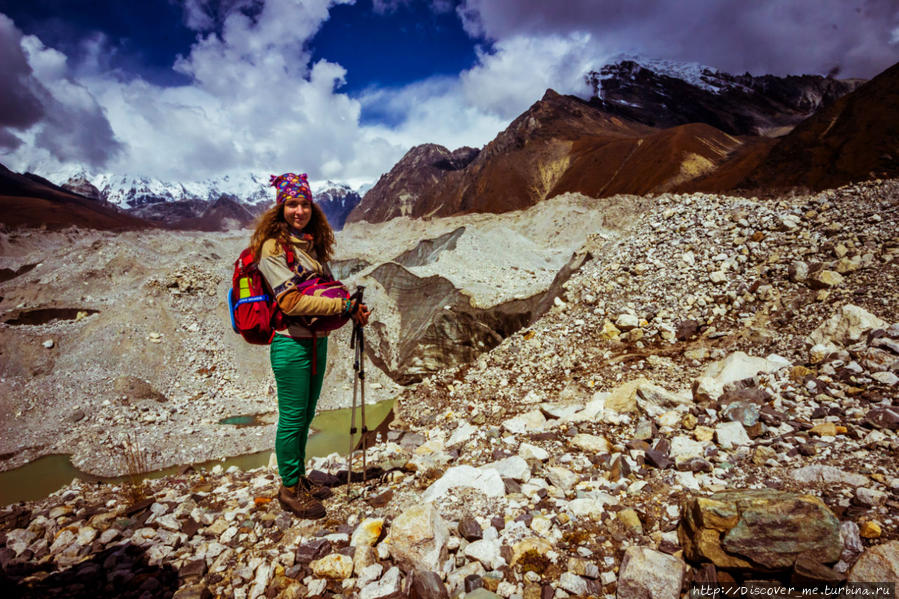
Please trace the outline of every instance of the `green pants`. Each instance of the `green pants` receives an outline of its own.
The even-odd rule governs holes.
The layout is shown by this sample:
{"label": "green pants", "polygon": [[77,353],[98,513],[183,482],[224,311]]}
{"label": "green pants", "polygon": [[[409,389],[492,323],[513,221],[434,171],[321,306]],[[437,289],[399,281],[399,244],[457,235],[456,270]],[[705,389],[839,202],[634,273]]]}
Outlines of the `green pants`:
{"label": "green pants", "polygon": [[327,337],[315,339],[316,361],[316,374],[312,373],[313,340],[288,338],[282,335],[275,335],[271,345],[270,358],[277,386],[279,416],[275,447],[280,477],[284,486],[294,486],[298,481],[299,477],[305,475],[305,451],[308,434],[321,390],[327,354]]}

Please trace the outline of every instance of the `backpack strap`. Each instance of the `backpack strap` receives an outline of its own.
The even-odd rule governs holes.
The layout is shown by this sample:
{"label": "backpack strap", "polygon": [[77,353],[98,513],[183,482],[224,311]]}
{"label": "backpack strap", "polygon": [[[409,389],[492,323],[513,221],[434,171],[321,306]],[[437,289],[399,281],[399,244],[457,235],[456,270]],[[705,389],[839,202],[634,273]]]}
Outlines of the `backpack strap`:
{"label": "backpack strap", "polygon": [[287,264],[288,268],[292,270],[294,265],[297,261],[296,256],[290,244],[282,241],[281,244],[282,250],[284,251]]}
{"label": "backpack strap", "polygon": [[273,293],[276,298],[280,295],[285,291],[300,284],[306,279],[298,274],[294,274],[294,276],[280,285],[276,287],[273,291]]}

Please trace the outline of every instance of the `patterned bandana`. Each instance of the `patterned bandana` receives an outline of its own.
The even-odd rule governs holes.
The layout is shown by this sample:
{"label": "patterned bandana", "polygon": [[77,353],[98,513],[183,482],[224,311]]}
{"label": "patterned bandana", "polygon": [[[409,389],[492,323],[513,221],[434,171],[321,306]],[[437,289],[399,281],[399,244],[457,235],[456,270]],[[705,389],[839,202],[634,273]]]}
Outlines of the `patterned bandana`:
{"label": "patterned bandana", "polygon": [[270,175],[270,186],[277,187],[277,204],[283,203],[289,198],[297,198],[301,197],[313,201],[311,190],[309,186],[306,174],[285,173],[279,176]]}

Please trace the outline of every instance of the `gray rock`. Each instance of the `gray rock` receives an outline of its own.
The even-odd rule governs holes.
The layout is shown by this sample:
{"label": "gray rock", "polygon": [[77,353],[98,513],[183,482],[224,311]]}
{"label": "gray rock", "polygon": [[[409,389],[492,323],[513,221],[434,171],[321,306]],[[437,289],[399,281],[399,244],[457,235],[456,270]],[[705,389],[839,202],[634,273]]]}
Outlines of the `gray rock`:
{"label": "gray rock", "polygon": [[586,596],[588,593],[588,588],[587,581],[575,574],[570,572],[564,572],[559,579],[559,588],[563,589],[568,592],[576,596]]}
{"label": "gray rock", "polygon": [[754,425],[758,422],[760,414],[760,406],[754,403],[740,401],[731,403],[724,408],[722,414],[727,420],[739,422],[745,427],[750,427]]}
{"label": "gray rock", "polygon": [[860,487],[856,489],[856,497],[861,504],[870,507],[875,507],[883,504],[888,499],[889,495],[885,492],[877,489],[866,487]]}
{"label": "gray rock", "polygon": [[866,476],[841,470],[833,466],[815,464],[792,470],[789,476],[798,482],[811,483],[817,483],[821,482],[832,483],[845,483],[856,487],[867,485],[870,481]]}

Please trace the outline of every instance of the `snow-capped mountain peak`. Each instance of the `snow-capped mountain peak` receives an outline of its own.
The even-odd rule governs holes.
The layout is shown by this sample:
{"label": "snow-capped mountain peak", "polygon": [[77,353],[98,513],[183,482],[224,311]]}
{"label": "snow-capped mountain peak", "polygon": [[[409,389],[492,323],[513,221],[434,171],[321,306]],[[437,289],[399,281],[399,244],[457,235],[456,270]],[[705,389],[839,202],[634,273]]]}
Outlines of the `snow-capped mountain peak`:
{"label": "snow-capped mountain peak", "polygon": [[[617,54],[610,59],[599,71],[594,73],[595,82],[622,76],[630,72],[631,76],[635,75],[641,68],[651,71],[657,74],[681,80],[689,84],[713,93],[718,94],[726,90],[744,87],[731,76],[710,66],[695,62],[681,62],[661,59],[657,59],[631,54]],[[597,91],[601,99],[602,86],[598,85]]]}

